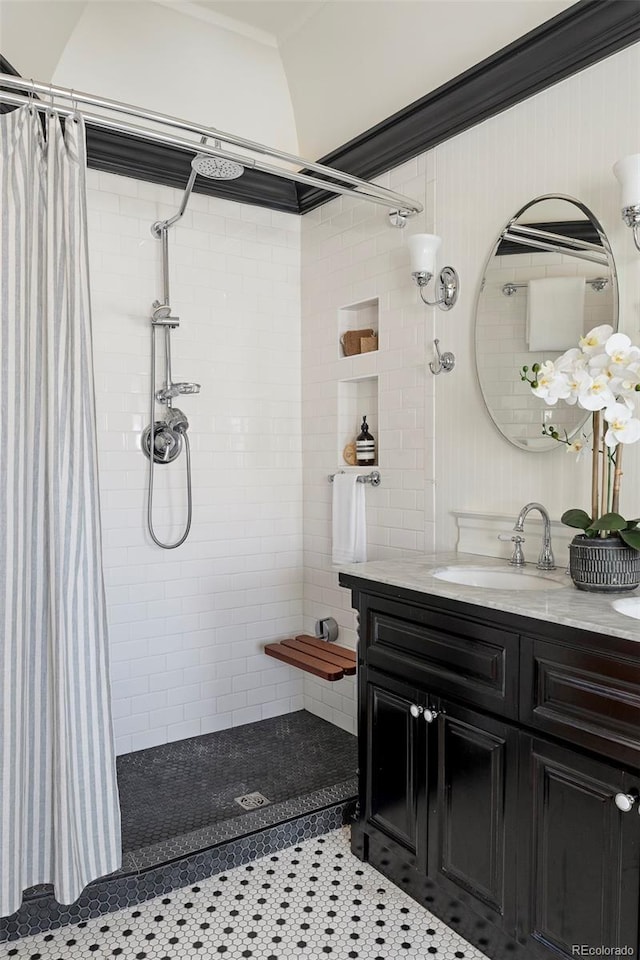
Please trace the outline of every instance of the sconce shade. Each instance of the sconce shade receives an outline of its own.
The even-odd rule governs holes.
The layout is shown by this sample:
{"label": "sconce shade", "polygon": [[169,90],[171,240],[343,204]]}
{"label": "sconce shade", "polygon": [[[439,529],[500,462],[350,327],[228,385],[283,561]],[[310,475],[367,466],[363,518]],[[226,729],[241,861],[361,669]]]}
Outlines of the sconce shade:
{"label": "sconce shade", "polygon": [[613,171],[621,186],[621,208],[631,207],[640,204],[640,154],[635,154],[625,157],[614,164]]}
{"label": "sconce shade", "polygon": [[416,234],[408,238],[408,242],[411,262],[411,273],[429,273],[432,277],[435,273],[435,261],[436,253],[441,244],[441,237],[431,234]]}

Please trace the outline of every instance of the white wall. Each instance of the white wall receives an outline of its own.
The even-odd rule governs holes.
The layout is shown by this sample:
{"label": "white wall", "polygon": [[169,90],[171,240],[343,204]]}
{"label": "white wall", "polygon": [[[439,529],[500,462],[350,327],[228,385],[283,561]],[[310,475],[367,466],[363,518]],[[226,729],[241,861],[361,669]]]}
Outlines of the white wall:
{"label": "white wall", "polygon": [[[342,641],[354,643],[354,617],[347,592],[339,588],[330,560],[330,488],[324,478],[336,468],[336,437],[339,430],[338,380],[377,372],[379,379],[379,435],[381,487],[367,490],[369,558],[374,559],[438,548],[451,550],[456,544],[455,509],[514,516],[528,500],[542,500],[555,520],[570,506],[588,506],[588,467],[567,456],[563,448],[540,454],[523,452],[510,445],[492,425],[479,392],[474,367],[474,306],[486,258],[503,224],[527,201],[545,193],[561,192],[585,201],[602,223],[611,241],[620,277],[620,328],[640,343],[640,257],[620,217],[617,184],[610,169],[617,158],[640,150],[640,119],[636,110],[640,45],[635,45],[436,148],[381,180],[425,203],[426,212],[402,232],[388,227],[384,211],[340,198],[303,219],[303,414],[305,504],[305,611],[307,630],[318,615],[332,615],[342,624]],[[460,273],[462,291],[458,304],[449,314],[423,307],[410,276],[405,235],[424,230],[438,232],[443,238],[439,264],[452,263]],[[374,296],[381,297],[380,353],[339,360],[336,351],[337,311],[342,305]],[[336,686],[305,680],[305,707],[343,726],[353,723],[353,696],[336,697]],[[634,446],[625,455],[622,509],[637,514],[640,450]],[[434,335],[441,339],[441,348],[456,352],[456,370],[434,378],[426,369]]]}
{"label": "white wall", "polygon": [[[288,86],[278,49],[159,4],[128,0],[124,2],[89,2],[68,41],[51,79],[57,84],[133,104],[207,125],[297,154],[297,135]],[[11,60],[11,45],[2,51]]]}
{"label": "white wall", "polygon": [[[476,299],[485,259],[503,223],[528,200],[549,192],[566,194],[582,200],[602,223],[611,243],[619,274],[620,296],[620,329],[639,342],[640,260],[630,232],[620,218],[618,186],[611,169],[617,159],[640,149],[640,118],[636,110],[640,45],[635,45],[436,148],[436,224],[465,285],[458,305],[447,319],[446,346],[457,354],[459,364],[451,377],[440,376],[436,384],[437,432],[435,451],[437,503],[437,545],[445,548],[453,546],[455,533],[451,509],[478,510],[514,515],[527,500],[541,500],[558,520],[565,508],[589,505],[589,467],[585,462],[577,463],[561,448],[550,453],[533,454],[517,450],[499,435],[485,412],[475,377],[473,350],[473,324]],[[637,514],[638,446],[626,450],[621,507]]]}
{"label": "white wall", "polygon": [[[263,643],[299,632],[302,614],[302,525],[300,419],[299,218],[203,196],[192,196],[185,218],[170,231],[171,304],[182,323],[173,335],[173,379],[201,382],[201,394],[179,398],[191,424],[194,510],[191,537],[176,551],[164,551],[151,543],[145,524],[148,463],[140,450],[140,432],[149,423],[150,303],[161,294],[160,243],[151,237],[150,224],[175,213],[182,195],[171,189],[89,170],[88,202],[103,540],[112,664],[112,697],[118,753],[302,709],[302,675],[262,654]],[[179,534],[185,510],[183,455],[175,464],[156,468],[156,529],[169,542]]]}
{"label": "white wall", "polygon": [[0,4],[0,45],[2,53],[23,77],[31,77],[48,81],[52,76],[62,52],[86,5],[86,0],[3,0]]}
{"label": "white wall", "polygon": [[[421,201],[428,211],[404,231],[390,226],[385,208],[342,197],[305,216],[302,224],[303,408],[303,442],[305,498],[305,628],[311,633],[315,619],[332,614],[341,629],[340,642],[355,646],[355,624],[348,593],[337,586],[337,577],[331,565],[331,484],[327,482],[328,474],[347,467],[339,454],[345,441],[345,410],[351,412],[351,440],[359,433],[362,414],[369,413],[369,388],[363,391],[362,409],[355,409],[350,391],[340,387],[347,380],[352,388],[360,378],[376,378],[378,398],[375,438],[378,444],[378,466],[382,479],[380,487],[366,487],[369,560],[431,550],[434,542],[432,465],[433,411],[433,379],[426,370],[426,334],[430,312],[420,304],[408,272],[407,234],[432,229],[433,193],[432,157],[422,157],[407,163],[382,179],[383,184]],[[305,677],[305,708],[346,729],[355,731],[354,679],[348,678],[331,684]],[[351,357],[340,356],[339,335],[345,307],[377,299],[379,306],[379,351]],[[359,322],[355,310],[353,324],[367,328],[370,322]]]}

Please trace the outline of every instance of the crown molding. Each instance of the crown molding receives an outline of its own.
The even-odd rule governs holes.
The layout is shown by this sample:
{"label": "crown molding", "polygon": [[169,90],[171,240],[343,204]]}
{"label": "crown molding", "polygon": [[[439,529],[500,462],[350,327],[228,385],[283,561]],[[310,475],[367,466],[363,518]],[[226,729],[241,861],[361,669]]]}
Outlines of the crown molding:
{"label": "crown molding", "polygon": [[[320,162],[365,179],[372,179],[574,74],[640,40],[640,2],[636,0],[582,0],[417,101],[322,158]],[[305,213],[333,198],[332,194],[317,188],[298,187],[300,213]]]}
{"label": "crown molding", "polygon": [[[572,6],[432,92],[323,157],[320,162],[368,181],[433,147],[640,40],[640,0],[581,0]],[[187,183],[194,154],[124,134],[88,127],[88,167],[183,189]],[[248,169],[240,180],[218,183],[198,176],[193,192],[302,215],[334,198],[335,194],[320,188],[300,185],[277,176]],[[17,76],[17,71],[0,54],[0,70]]]}

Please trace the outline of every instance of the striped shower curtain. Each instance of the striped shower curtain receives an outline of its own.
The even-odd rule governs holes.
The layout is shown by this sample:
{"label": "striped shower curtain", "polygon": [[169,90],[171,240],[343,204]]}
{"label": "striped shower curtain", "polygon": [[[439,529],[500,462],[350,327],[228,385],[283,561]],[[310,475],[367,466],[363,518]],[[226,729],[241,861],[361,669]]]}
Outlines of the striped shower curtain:
{"label": "striped shower curtain", "polygon": [[92,362],[85,195],[85,137],[81,119],[67,120],[64,130],[57,115],[47,115],[44,126],[36,110],[26,106],[0,117],[0,917],[17,910],[24,889],[37,883],[53,883],[58,901],[72,903],[88,882],[117,868],[120,862],[120,824],[110,709],[106,615],[102,572]]}

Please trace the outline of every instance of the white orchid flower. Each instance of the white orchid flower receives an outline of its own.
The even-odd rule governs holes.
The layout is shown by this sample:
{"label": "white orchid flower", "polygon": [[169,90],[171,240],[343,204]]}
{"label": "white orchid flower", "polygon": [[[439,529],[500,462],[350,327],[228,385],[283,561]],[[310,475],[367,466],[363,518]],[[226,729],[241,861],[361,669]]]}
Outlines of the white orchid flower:
{"label": "white orchid flower", "polygon": [[606,374],[601,374],[595,377],[588,377],[584,379],[580,392],[577,399],[578,404],[585,409],[593,411],[600,410],[610,406],[615,403],[615,396],[611,389],[609,379]]}
{"label": "white orchid flower", "polygon": [[571,443],[566,446],[566,452],[576,454],[576,461],[579,461],[581,458],[585,448],[585,442],[581,439],[576,439]]}
{"label": "white orchid flower", "polygon": [[572,405],[576,404],[580,396],[588,390],[592,382],[592,378],[586,370],[583,365],[574,364],[574,367],[565,374],[570,392],[568,396],[564,398],[567,404]]}
{"label": "white orchid flower", "polygon": [[597,354],[603,352],[606,341],[611,337],[614,331],[612,325],[604,324],[596,327],[580,338],[579,345],[583,352],[588,355]]}
{"label": "white orchid flower", "polygon": [[586,366],[592,376],[604,375],[609,378],[613,377],[611,358],[605,351],[601,353],[589,356],[586,360]]}
{"label": "white orchid flower", "polygon": [[582,351],[575,347],[569,349],[559,356],[554,362],[555,369],[561,372],[570,372],[576,369],[584,369],[586,361]]}
{"label": "white orchid flower", "polygon": [[636,362],[632,362],[620,372],[616,380],[616,393],[622,396],[626,405],[634,409],[636,400],[640,400],[638,388],[640,387],[640,363]]}
{"label": "white orchid flower", "polygon": [[610,359],[609,361],[612,366],[625,367],[632,363],[637,361],[640,357],[640,349],[632,344],[631,340],[627,335],[620,333],[616,333],[609,337],[605,344],[605,351]]}
{"label": "white orchid flower", "polygon": [[571,392],[568,383],[566,374],[558,371],[553,361],[545,361],[541,365],[536,375],[536,386],[531,388],[534,395],[544,400],[549,405],[555,405],[559,399],[567,399]]}
{"label": "white orchid flower", "polygon": [[610,448],[614,447],[619,443],[632,443],[640,439],[640,420],[633,417],[633,412],[624,404],[615,402],[606,409],[604,415],[605,420],[610,424],[605,436],[605,444]]}

